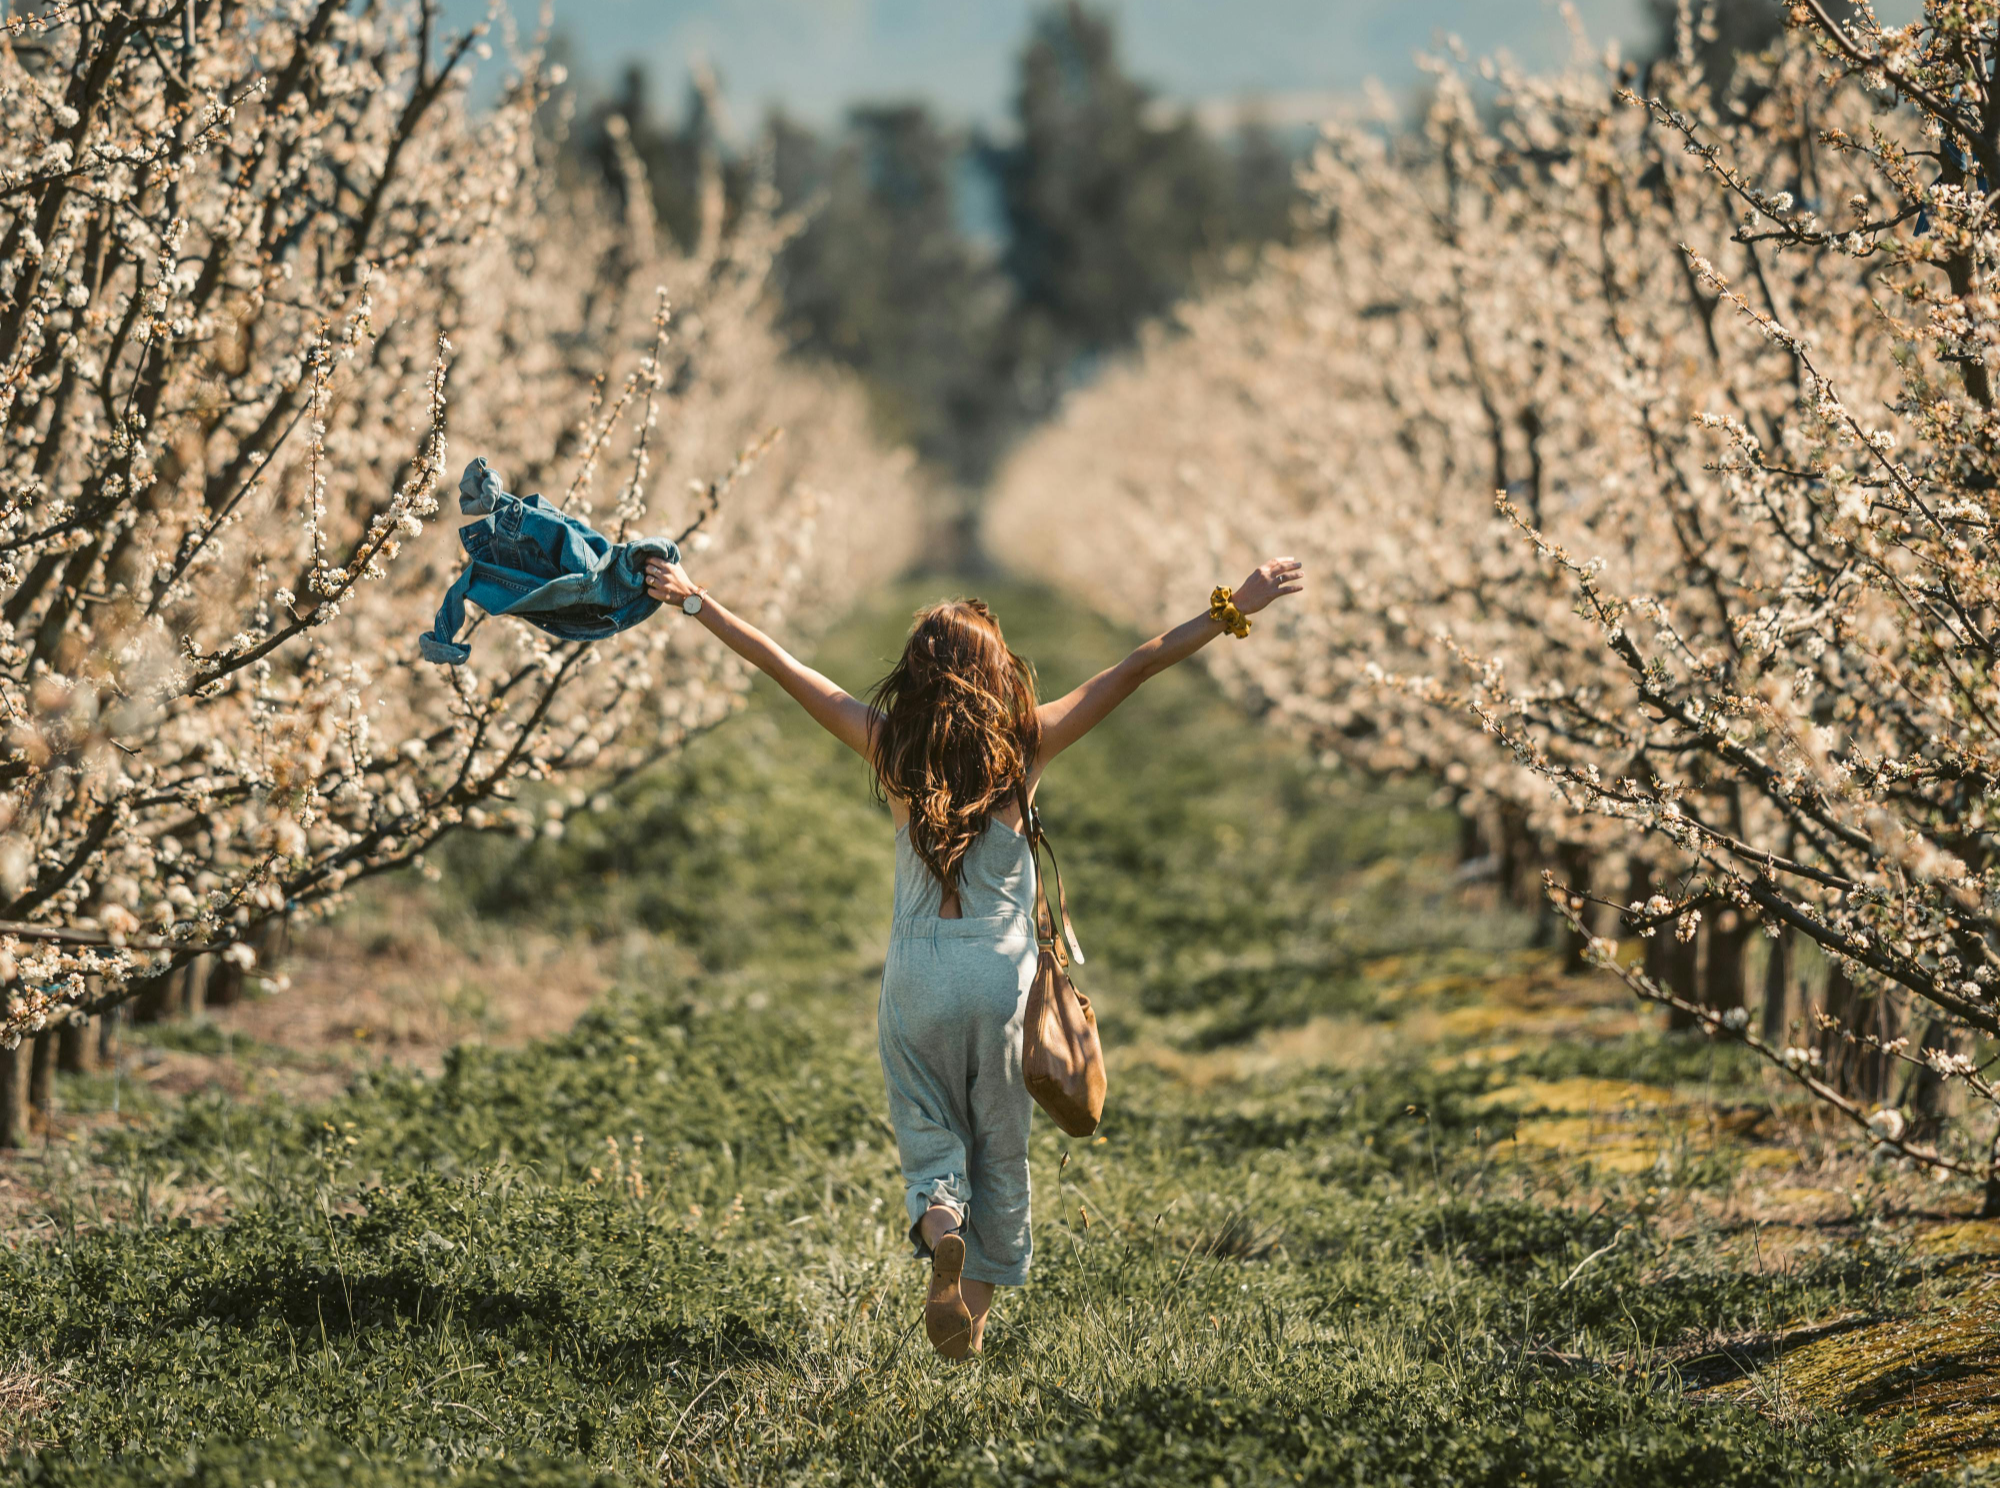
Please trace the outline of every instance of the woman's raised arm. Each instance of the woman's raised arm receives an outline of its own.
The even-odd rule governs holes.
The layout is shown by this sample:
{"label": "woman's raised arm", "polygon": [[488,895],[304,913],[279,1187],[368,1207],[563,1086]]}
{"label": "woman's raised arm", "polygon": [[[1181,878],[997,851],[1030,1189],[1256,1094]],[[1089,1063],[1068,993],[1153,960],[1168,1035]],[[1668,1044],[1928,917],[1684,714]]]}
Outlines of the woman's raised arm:
{"label": "woman's raised arm", "polygon": [[710,597],[692,582],[681,565],[650,558],[647,564],[647,593],[677,611],[689,595],[702,594],[702,604],[695,618],[726,645],[776,681],[819,724],[865,759],[870,759],[875,712],[817,671],[801,663],[775,641]]}
{"label": "woman's raised arm", "polygon": [[[1040,706],[1041,745],[1037,771],[1106,718],[1145,681],[1195,653],[1226,630],[1223,622],[1204,613],[1144,643],[1118,664],[1098,674],[1063,697]],[[1300,592],[1304,586],[1302,562],[1295,557],[1280,557],[1259,566],[1232,595],[1234,605],[1245,616],[1261,610],[1280,597]]]}

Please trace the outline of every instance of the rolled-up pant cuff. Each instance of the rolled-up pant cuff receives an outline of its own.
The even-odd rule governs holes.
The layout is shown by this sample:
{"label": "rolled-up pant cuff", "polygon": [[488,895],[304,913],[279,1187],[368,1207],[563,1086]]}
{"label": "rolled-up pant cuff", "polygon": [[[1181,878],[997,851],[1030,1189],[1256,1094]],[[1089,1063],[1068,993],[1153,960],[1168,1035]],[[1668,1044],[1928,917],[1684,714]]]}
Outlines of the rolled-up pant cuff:
{"label": "rolled-up pant cuff", "polygon": [[969,1205],[965,1182],[955,1176],[947,1175],[907,1186],[906,1205],[910,1219],[909,1234],[915,1258],[928,1259],[933,1253],[922,1237],[921,1224],[924,1216],[932,1207],[944,1207],[957,1215],[961,1230],[965,1226]]}

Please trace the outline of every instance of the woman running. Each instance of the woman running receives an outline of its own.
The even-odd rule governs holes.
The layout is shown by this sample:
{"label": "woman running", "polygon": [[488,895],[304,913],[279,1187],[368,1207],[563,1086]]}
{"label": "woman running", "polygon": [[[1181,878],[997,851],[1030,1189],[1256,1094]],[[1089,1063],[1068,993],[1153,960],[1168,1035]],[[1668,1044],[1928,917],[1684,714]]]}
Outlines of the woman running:
{"label": "woman running", "polygon": [[879,1045],[906,1188],[911,1241],[933,1266],[925,1312],[927,1334],[939,1354],[952,1360],[980,1350],[996,1286],[1025,1284],[1032,1254],[1028,1145],[1031,1103],[1021,1069],[1023,1013],[1038,960],[1034,910],[1036,879],[1024,815],[1048,763],[1096,726],[1143,683],[1230,630],[1246,635],[1246,617],[1303,588],[1302,564],[1289,556],[1262,564],[1236,591],[1218,591],[1211,610],[1156,637],[1061,699],[1038,705],[1029,664],[1009,649],[993,613],[976,598],[941,604],[919,612],[900,660],[864,702],[850,695],[708,596],[677,563],[648,561],[648,594],[693,615],[726,645],[770,676],[822,726],[868,761],[897,831],[894,918],[878,1008]]}

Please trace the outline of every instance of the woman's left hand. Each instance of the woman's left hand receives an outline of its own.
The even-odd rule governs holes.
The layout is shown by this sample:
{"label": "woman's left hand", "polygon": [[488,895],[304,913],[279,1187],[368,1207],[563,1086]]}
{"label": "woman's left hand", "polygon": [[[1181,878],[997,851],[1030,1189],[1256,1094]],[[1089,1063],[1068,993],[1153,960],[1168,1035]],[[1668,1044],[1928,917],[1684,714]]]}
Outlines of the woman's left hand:
{"label": "woman's left hand", "polygon": [[678,606],[691,595],[700,592],[680,564],[657,557],[648,557],[645,567],[647,595],[659,602]]}
{"label": "woman's left hand", "polygon": [[1248,615],[1262,610],[1279,597],[1299,593],[1304,587],[1303,563],[1298,558],[1288,556],[1272,559],[1253,571],[1233,593],[1233,601],[1241,613]]}

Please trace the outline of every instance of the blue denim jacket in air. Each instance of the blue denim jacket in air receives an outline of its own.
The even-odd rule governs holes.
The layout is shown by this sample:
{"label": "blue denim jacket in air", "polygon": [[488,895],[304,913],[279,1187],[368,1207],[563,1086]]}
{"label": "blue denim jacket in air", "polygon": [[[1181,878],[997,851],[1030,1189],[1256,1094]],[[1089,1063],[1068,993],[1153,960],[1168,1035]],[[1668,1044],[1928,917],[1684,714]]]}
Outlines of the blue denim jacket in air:
{"label": "blue denim jacket in air", "polygon": [[468,599],[489,613],[516,616],[563,640],[598,640],[646,620],[660,607],[645,591],[644,562],[655,555],[677,563],[681,552],[671,539],[657,538],[614,544],[580,520],[567,516],[535,494],[522,499],[504,490],[497,475],[482,456],[469,463],[460,481],[461,512],[487,518],[461,527],[458,536],[471,561],[446,593],[433,629],[419,637],[424,659],[455,666],[469,659],[469,646],[456,641]]}

